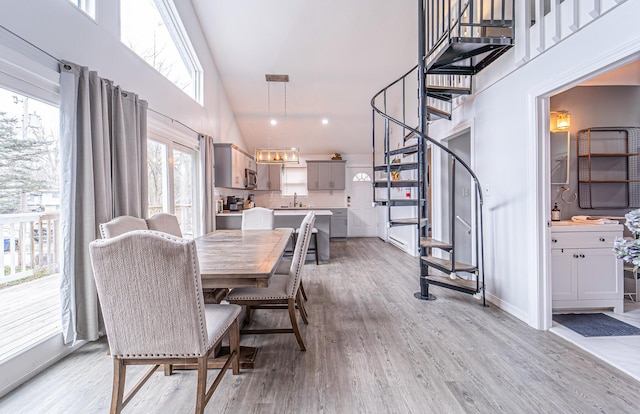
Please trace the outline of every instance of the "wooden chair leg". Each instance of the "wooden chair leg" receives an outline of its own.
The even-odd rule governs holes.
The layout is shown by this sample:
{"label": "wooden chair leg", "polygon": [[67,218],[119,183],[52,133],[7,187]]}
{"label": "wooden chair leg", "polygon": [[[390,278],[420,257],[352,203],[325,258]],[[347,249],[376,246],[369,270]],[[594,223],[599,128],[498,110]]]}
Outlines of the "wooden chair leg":
{"label": "wooden chair leg", "polygon": [[306,349],[298,327],[296,315],[295,310],[295,298],[288,298],[288,306],[289,314],[293,330],[297,340],[300,348],[302,351],[306,351]]}
{"label": "wooden chair leg", "polygon": [[173,373],[173,368],[172,364],[164,364],[164,375],[167,376],[171,376]]}
{"label": "wooden chair leg", "polygon": [[304,323],[304,324],[308,324],[308,315],[304,306],[300,291],[299,290],[296,296],[296,300],[301,317]]}
{"label": "wooden chair leg", "polygon": [[229,329],[229,339],[230,353],[233,353],[235,350],[235,356],[232,362],[232,371],[233,375],[238,375],[240,370],[239,360],[239,356],[240,352],[239,345],[240,340],[239,335],[239,322],[237,318]]}
{"label": "wooden chair leg", "polygon": [[251,314],[252,310],[250,305],[245,305],[245,316],[244,320],[245,324],[249,324],[251,321]]}
{"label": "wooden chair leg", "polygon": [[122,410],[123,402],[125,381],[126,375],[126,367],[121,359],[117,358],[114,358],[114,373],[112,393],[112,397],[111,408],[110,412],[113,414],[120,414]]}
{"label": "wooden chair leg", "polygon": [[308,300],[306,293],[304,289],[303,283],[301,279],[300,284],[300,291],[305,301]]}
{"label": "wooden chair leg", "polygon": [[198,374],[197,375],[197,384],[196,407],[195,414],[204,414],[204,410],[206,403],[206,395],[207,389],[206,385],[207,377],[207,356],[203,356],[198,358],[197,365]]}

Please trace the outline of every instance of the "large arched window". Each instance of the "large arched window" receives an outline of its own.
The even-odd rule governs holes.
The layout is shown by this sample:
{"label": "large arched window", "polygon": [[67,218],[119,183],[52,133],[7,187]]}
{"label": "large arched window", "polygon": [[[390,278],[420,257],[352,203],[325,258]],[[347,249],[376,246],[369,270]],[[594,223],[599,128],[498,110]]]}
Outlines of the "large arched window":
{"label": "large arched window", "polygon": [[121,26],[121,38],[122,42],[169,80],[198,102],[202,103],[202,69],[173,4],[171,0],[128,0],[120,2]]}

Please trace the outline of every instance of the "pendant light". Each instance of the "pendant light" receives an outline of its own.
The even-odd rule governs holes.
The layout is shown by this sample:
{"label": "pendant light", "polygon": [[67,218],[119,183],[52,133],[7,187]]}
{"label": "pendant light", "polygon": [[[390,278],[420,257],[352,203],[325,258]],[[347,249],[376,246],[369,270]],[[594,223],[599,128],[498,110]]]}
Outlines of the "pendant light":
{"label": "pendant light", "polygon": [[273,125],[277,124],[271,118],[270,86],[271,82],[278,82],[283,83],[284,87],[284,145],[283,147],[271,147],[270,136],[270,128],[269,126],[267,137],[267,148],[256,148],[255,153],[255,160],[257,164],[298,164],[300,159],[299,150],[294,147],[286,147],[287,118],[287,104],[286,85],[289,80],[289,75],[279,75],[267,74],[266,79],[268,87],[268,112],[269,122]]}

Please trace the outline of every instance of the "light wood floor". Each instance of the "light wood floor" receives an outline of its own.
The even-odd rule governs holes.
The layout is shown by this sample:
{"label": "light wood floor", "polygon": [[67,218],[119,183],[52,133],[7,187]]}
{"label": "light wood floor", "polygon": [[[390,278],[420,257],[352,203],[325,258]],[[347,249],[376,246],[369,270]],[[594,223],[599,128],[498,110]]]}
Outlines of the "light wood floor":
{"label": "light wood floor", "polygon": [[0,288],[0,361],[44,339],[61,331],[61,322],[60,318],[61,312],[59,288],[60,282],[60,274],[54,274],[9,287]]}
{"label": "light wood floor", "polygon": [[[243,337],[242,344],[260,346],[257,368],[226,376],[207,407],[209,413],[632,413],[640,408],[640,383],[551,333],[537,331],[492,306],[484,309],[469,295],[433,288],[439,299],[434,302],[417,301],[412,295],[417,289],[417,261],[375,238],[332,243],[332,262],[317,266],[310,262],[305,267],[304,279],[309,298],[308,306],[310,324],[302,328],[307,347],[307,352],[300,352],[293,335]],[[103,413],[108,411],[111,387],[112,366],[103,341],[85,346],[1,400],[0,413]],[[190,413],[195,407],[195,372],[178,372],[169,378],[157,373],[124,411],[128,413]],[[258,311],[254,315],[256,322],[287,324],[286,311]]]}

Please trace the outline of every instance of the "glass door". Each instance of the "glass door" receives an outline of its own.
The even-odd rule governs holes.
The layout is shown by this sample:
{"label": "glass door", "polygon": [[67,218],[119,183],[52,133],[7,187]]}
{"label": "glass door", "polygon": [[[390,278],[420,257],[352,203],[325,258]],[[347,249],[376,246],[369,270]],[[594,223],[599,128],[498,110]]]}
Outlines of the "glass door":
{"label": "glass door", "polygon": [[61,252],[59,221],[60,214],[59,125],[59,111],[57,107],[0,86],[0,182],[0,236],[3,242],[3,252],[0,256],[0,323],[0,363],[53,336],[61,334],[59,259]]}

